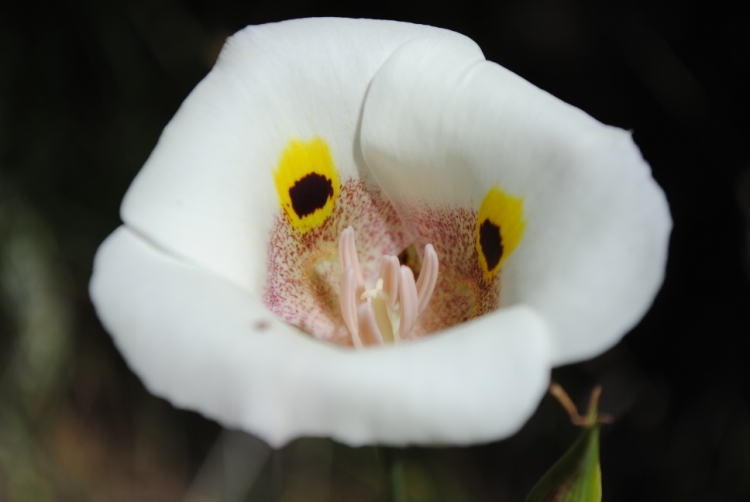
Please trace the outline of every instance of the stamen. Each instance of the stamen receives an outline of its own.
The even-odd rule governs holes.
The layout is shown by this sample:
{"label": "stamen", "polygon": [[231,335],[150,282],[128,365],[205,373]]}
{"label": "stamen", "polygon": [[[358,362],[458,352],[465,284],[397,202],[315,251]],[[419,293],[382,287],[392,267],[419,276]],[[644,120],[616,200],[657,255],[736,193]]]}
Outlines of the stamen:
{"label": "stamen", "polygon": [[354,345],[358,348],[362,348],[362,343],[358,333],[357,310],[356,281],[354,267],[348,266],[343,269],[340,287],[340,303],[342,316],[347,327],[352,335]]}
{"label": "stamen", "polygon": [[398,290],[399,268],[399,262],[397,256],[384,256],[381,264],[380,275],[382,282],[382,289],[389,296],[388,307],[392,309],[397,300]]}
{"label": "stamen", "polygon": [[355,273],[357,294],[361,294],[364,289],[364,282],[359,263],[356,247],[354,232],[353,228],[349,225],[342,233],[339,240],[339,258],[343,269],[352,265]]}
{"label": "stamen", "polygon": [[418,315],[418,299],[416,286],[412,270],[406,266],[400,266],[399,294],[400,304],[400,319],[399,334],[402,339],[406,337],[413,327]]}
{"label": "stamen", "polygon": [[438,258],[436,253],[432,244],[426,244],[424,251],[424,257],[421,271],[418,279],[416,285],[419,306],[417,315],[421,315],[427,306],[434,290],[438,275]]}
{"label": "stamen", "polygon": [[359,331],[361,336],[367,345],[380,344],[382,345],[383,341],[381,334],[378,328],[374,312],[371,303],[371,299],[369,298],[357,308],[357,313],[359,324]]}
{"label": "stamen", "polygon": [[397,256],[384,256],[381,263],[379,277],[376,282],[375,288],[366,290],[358,259],[353,229],[350,225],[343,231],[339,240],[339,254],[342,270],[340,286],[340,304],[343,320],[351,334],[354,346],[359,349],[365,345],[389,343],[397,343],[408,336],[415,324],[418,317],[426,308],[436,285],[438,270],[438,258],[433,246],[429,244],[425,247],[423,264],[419,279],[416,283],[412,269],[406,266],[400,266]]}

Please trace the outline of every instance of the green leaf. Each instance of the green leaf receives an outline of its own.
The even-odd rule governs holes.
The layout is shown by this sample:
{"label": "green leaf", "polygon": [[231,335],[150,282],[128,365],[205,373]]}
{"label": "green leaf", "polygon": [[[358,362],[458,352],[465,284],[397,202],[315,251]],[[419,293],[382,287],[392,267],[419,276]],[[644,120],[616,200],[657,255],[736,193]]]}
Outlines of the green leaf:
{"label": "green leaf", "polygon": [[582,435],[577,441],[552,467],[537,483],[526,498],[525,502],[600,502],[602,497],[601,482],[601,472],[599,460],[599,436],[600,424],[594,421],[593,425],[586,427]]}

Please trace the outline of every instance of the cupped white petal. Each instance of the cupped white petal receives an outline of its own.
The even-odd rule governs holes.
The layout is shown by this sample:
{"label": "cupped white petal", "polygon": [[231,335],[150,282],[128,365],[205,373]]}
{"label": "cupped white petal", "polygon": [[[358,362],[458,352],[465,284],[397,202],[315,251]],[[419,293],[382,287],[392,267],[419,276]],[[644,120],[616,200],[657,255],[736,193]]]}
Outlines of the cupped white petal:
{"label": "cupped white petal", "polygon": [[[476,212],[487,192],[495,186],[522,201],[524,230],[520,243],[502,267],[500,306],[529,305],[549,321],[555,365],[589,358],[613,345],[640,319],[652,301],[663,279],[671,221],[666,200],[628,132],[604,125],[495,64],[470,57],[461,43],[420,39],[401,46],[375,76],[366,98],[361,127],[361,143],[365,160],[380,185],[413,235],[423,235],[434,221],[414,216],[416,208],[462,207]],[[433,240],[439,255],[443,243]]]}
{"label": "cupped white petal", "polygon": [[162,134],[158,144],[127,193],[121,210],[123,221],[162,248],[258,294],[264,282],[268,240],[273,220],[280,210],[273,174],[290,141],[308,142],[317,140],[328,148],[339,178],[356,177],[365,172],[355,137],[363,99],[372,76],[396,47],[411,39],[425,35],[464,39],[459,35],[435,28],[394,22],[344,19],[303,19],[246,28],[229,38],[213,70],[191,93]]}
{"label": "cupped white petal", "polygon": [[549,339],[545,322],[531,309],[520,305],[454,328],[450,337],[441,335],[399,346],[356,351],[318,342],[275,318],[245,290],[214,274],[170,256],[124,226],[106,240],[97,254],[90,290],[96,310],[129,365],[139,374],[150,391],[184,407],[198,411],[227,425],[253,432],[276,447],[300,435],[329,436],[352,445],[376,442],[385,444],[436,443],[462,444],[499,439],[516,431],[532,413],[548,385]]}

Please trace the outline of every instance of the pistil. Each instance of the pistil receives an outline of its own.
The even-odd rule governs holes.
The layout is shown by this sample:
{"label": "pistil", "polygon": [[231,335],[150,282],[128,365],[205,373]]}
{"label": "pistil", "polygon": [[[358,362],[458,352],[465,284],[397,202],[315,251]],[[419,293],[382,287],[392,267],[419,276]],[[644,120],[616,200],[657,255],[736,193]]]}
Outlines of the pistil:
{"label": "pistil", "polygon": [[418,318],[426,309],[435,287],[438,271],[438,258],[432,244],[427,244],[424,249],[423,263],[419,278],[415,281],[413,272],[408,266],[400,265],[397,256],[387,255],[383,257],[378,278],[374,287],[370,289],[366,289],[357,254],[353,228],[349,226],[343,231],[339,240],[339,256],[342,272],[340,287],[340,303],[342,316],[356,348],[361,348],[365,345],[381,345],[385,343],[396,343],[408,337]]}

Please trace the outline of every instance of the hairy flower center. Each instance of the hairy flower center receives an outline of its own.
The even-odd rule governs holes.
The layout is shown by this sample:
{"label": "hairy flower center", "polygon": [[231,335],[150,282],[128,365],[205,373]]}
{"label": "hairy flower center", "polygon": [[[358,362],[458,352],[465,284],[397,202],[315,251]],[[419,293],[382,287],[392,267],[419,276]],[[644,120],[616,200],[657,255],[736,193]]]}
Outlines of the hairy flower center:
{"label": "hairy flower center", "polygon": [[380,272],[374,288],[366,289],[359,264],[352,226],[343,231],[339,239],[339,258],[342,270],[340,289],[340,306],[344,321],[351,335],[354,346],[359,349],[364,345],[379,345],[385,343],[396,343],[408,336],[420,314],[426,309],[435,287],[438,273],[438,258],[432,244],[426,244],[424,252],[424,260],[418,280],[415,281],[413,272],[408,266],[400,265],[397,256],[385,255],[381,263]]}

